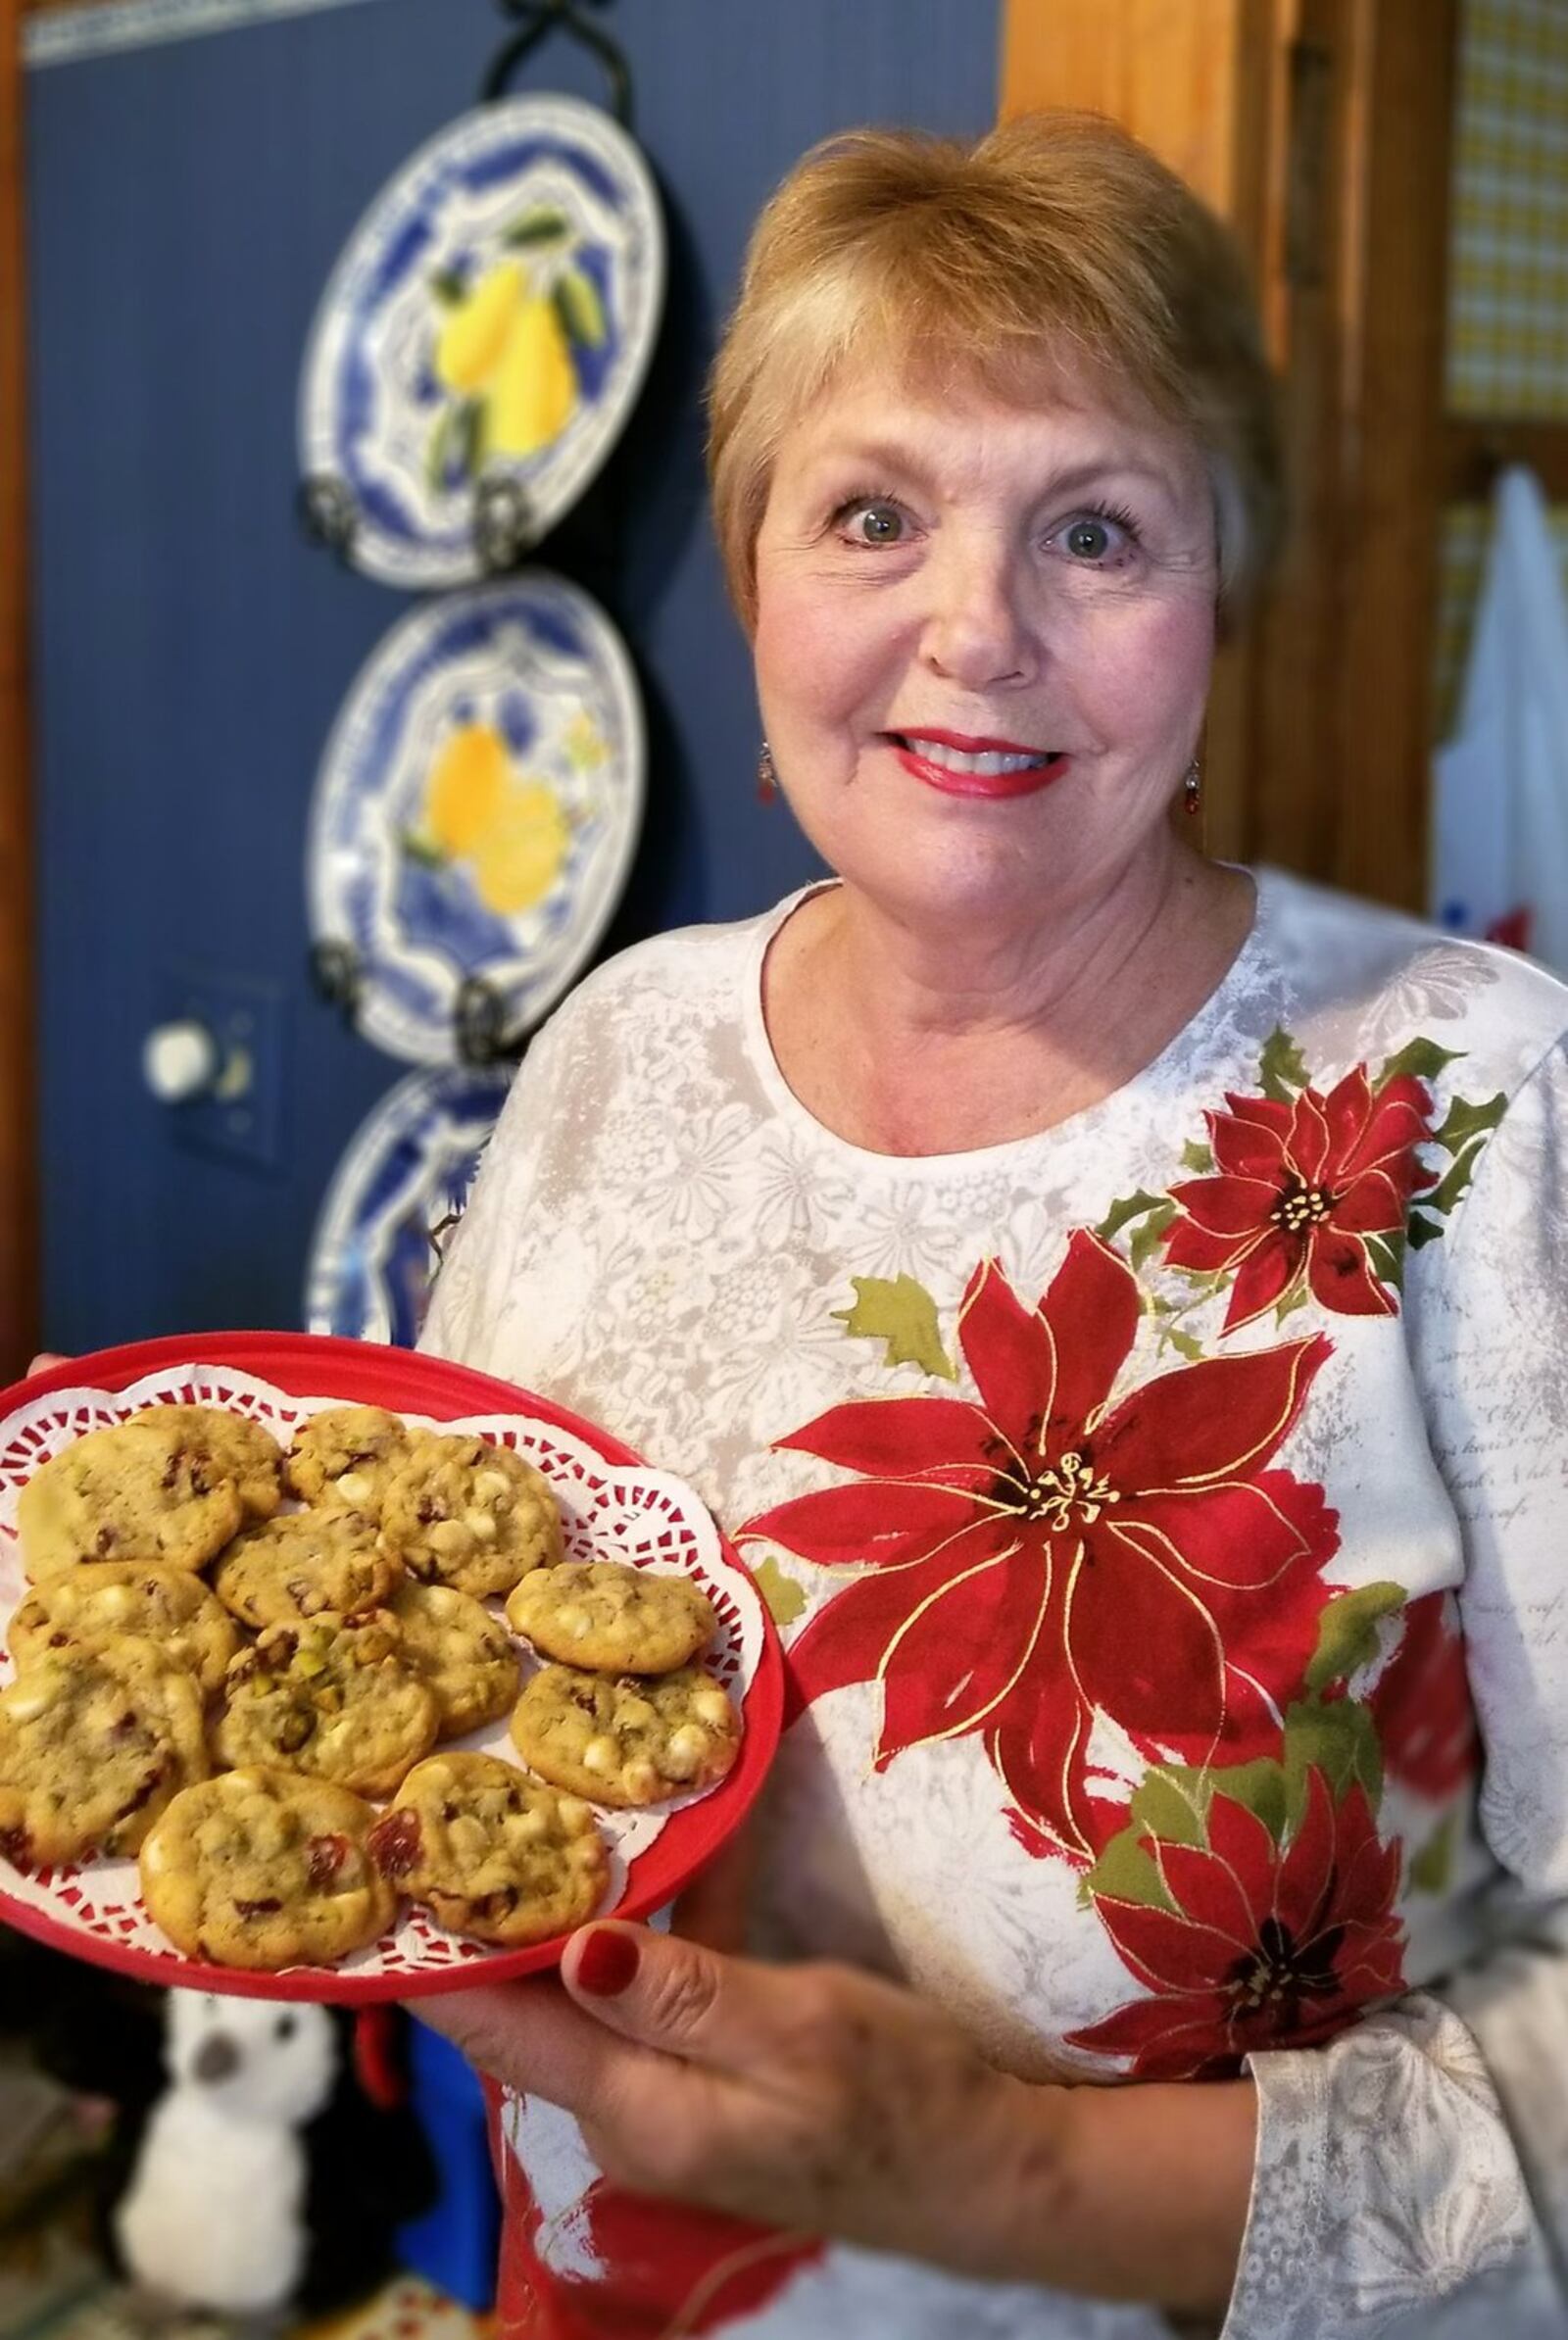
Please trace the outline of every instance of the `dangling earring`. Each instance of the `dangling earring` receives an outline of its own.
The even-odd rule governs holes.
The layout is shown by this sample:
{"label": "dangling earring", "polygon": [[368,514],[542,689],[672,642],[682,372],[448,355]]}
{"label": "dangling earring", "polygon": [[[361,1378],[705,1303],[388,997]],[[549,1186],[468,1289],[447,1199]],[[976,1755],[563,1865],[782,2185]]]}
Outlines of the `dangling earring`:
{"label": "dangling earring", "polygon": [[1201,784],[1200,764],[1196,756],[1188,766],[1184,777],[1183,790],[1184,811],[1191,816],[1196,816],[1200,809]]}
{"label": "dangling earring", "polygon": [[765,804],[771,804],[779,792],[778,776],[768,742],[764,738],[760,747],[757,769],[757,790],[760,801]]}

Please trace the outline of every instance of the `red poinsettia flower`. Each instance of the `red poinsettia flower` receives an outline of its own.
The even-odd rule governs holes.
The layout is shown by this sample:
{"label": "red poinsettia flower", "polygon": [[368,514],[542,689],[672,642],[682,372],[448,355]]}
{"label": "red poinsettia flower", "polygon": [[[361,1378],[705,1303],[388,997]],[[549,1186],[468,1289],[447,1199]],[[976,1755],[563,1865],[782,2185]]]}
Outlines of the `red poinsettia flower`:
{"label": "red poinsettia flower", "polygon": [[1404,1635],[1367,1700],[1389,1776],[1434,1801],[1448,1801],[1473,1777],[1479,1765],[1479,1741],[1460,1632],[1448,1619],[1449,1595],[1441,1592],[1419,1598],[1406,1607]]}
{"label": "red poinsettia flower", "polygon": [[1172,1905],[1168,1911],[1099,1895],[1096,1907],[1123,1962],[1152,1994],[1070,2035],[1068,2044],[1132,2061],[1128,2077],[1168,2079],[1232,2074],[1251,2050],[1305,2046],[1332,2036],[1366,2003],[1402,1990],[1402,1926],[1394,1909],[1400,1874],[1400,1843],[1381,1844],[1365,1792],[1355,1784],[1336,1808],[1323,1774],[1310,1771],[1302,1816],[1285,1847],[1247,1807],[1216,1794],[1208,1808],[1206,1849],[1146,1839]]}
{"label": "red poinsettia flower", "polygon": [[1291,1103],[1260,1096],[1227,1095],[1228,1111],[1205,1115],[1218,1174],[1179,1184],[1170,1191],[1181,1210],[1164,1237],[1166,1258],[1180,1268],[1237,1271],[1224,1328],[1227,1332],[1256,1319],[1304,1282],[1321,1305],[1341,1313],[1393,1315],[1397,1302],[1373,1272],[1364,1238],[1402,1231],[1410,1198],[1436,1183],[1414,1151],[1429,1135],[1430,1097],[1421,1080],[1397,1075],[1374,1092],[1360,1064],[1325,1096],[1308,1086]]}
{"label": "red poinsettia flower", "polygon": [[1087,1805],[1087,1747],[1096,1709],[1113,1719],[1149,1756],[1243,1761],[1268,1749],[1311,1653],[1338,1524],[1320,1488],[1266,1466],[1289,1434],[1330,1346],[1323,1338],[1195,1363],[1111,1395],[1140,1323],[1140,1293],[1128,1266],[1098,1238],[1079,1229],[1049,1291],[1034,1310],[1020,1302],[995,1261],[981,1264],[963,1295],[958,1340],[980,1395],[865,1400],[835,1407],[779,1443],[859,1474],[858,1481],[807,1494],[752,1520],[740,1534],[775,1539],[810,1562],[865,1564],[792,1644],[795,1694],[806,1702],[853,1682],[881,1682],[886,1696],[875,1766],[915,1744],[977,1732],[1025,1821],[1071,1854],[1092,1851],[1103,1830]]}

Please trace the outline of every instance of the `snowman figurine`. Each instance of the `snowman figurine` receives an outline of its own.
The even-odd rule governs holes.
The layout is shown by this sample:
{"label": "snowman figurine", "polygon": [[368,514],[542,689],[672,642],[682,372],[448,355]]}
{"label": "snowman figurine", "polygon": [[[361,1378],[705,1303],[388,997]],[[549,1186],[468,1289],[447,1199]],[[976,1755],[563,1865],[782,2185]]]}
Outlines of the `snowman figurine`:
{"label": "snowman figurine", "polygon": [[306,2219],[307,2157],[302,2131],[328,2102],[338,2066],[338,2041],[329,2013],[320,2005],[276,2003],[173,1990],[167,2001],[165,2060],[170,2085],[151,2113],[129,2188],[115,2212],[116,2238],[142,2296],[179,2309],[223,2313],[263,2325],[287,2306],[301,2281],[310,2242]]}

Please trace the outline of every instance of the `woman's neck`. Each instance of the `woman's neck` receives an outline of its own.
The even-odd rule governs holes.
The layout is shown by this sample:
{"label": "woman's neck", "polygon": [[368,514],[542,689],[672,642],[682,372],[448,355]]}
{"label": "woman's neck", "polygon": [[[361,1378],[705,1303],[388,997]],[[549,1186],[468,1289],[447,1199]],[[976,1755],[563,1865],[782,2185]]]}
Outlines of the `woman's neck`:
{"label": "woman's neck", "polygon": [[1088,906],[1017,930],[971,920],[949,933],[905,919],[846,885],[810,898],[774,937],[764,971],[764,1009],[775,1055],[786,1081],[808,1110],[837,1134],[873,1151],[916,1155],[974,1149],[1053,1128],[1112,1093],[1155,1058],[1215,989],[1246,938],[1254,912],[1251,880],[1175,846],[1166,859],[1134,872]]}

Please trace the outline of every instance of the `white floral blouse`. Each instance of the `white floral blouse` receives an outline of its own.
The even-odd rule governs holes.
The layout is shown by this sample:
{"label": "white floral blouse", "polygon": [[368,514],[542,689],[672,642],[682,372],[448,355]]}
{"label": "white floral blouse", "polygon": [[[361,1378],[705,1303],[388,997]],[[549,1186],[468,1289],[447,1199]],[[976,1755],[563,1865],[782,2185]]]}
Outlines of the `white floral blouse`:
{"label": "white floral blouse", "polygon": [[[1139,1078],[1045,1134],[968,1153],[901,1159],[865,1152],[817,1125],[781,1079],[761,1017],[762,955],[788,911],[645,943],[585,981],[529,1050],[437,1286],[424,1344],[570,1404],[694,1484],[757,1567],[787,1642],[794,1707],[768,1795],[758,1937],[770,1954],[842,1957],[899,1975],[950,2008],[1009,2070],[1194,2079],[1250,2070],[1262,2113],[1252,2213],[1224,2337],[1521,2339],[1568,2330],[1543,2177],[1514,2136],[1522,2106],[1476,2042],[1528,1989],[1483,1968],[1473,2027],[1429,1987],[1568,1885],[1568,990],[1525,960],[1262,872],[1254,930],[1215,995]],[[1155,2313],[956,2279],[909,2264],[641,2203],[608,2186],[564,2115],[510,2105],[504,2319],[539,2340],[723,2332],[739,2340],[1145,2340],[1169,2328]]]}

